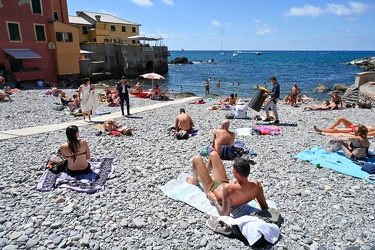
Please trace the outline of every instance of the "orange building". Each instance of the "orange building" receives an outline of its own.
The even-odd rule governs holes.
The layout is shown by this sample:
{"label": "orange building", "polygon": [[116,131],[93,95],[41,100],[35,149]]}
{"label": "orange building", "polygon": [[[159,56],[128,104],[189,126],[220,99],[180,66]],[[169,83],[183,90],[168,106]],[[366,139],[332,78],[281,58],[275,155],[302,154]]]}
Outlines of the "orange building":
{"label": "orange building", "polygon": [[67,4],[67,0],[30,0],[26,1],[16,0],[0,0],[0,67],[5,69],[3,73],[8,81],[13,81],[17,79],[24,81],[29,81],[41,79],[50,82],[57,82],[57,80],[79,74],[79,63],[77,59],[80,52],[78,31],[77,27],[72,27],[69,23]]}

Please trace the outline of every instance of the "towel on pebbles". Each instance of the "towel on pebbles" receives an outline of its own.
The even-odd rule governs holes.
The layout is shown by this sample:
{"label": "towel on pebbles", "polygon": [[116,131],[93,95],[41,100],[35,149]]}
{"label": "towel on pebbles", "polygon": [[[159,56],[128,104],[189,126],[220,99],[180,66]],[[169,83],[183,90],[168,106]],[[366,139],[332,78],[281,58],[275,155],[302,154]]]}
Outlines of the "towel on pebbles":
{"label": "towel on pebbles", "polygon": [[83,192],[91,194],[104,191],[104,186],[108,178],[114,171],[114,166],[115,158],[90,158],[89,161],[91,168],[92,172],[86,174],[78,175],[74,177],[70,176],[64,172],[57,175],[46,169],[41,178],[37,186],[37,190],[42,191],[48,191],[54,188],[59,187],[71,189],[79,192]]}
{"label": "towel on pebbles", "polygon": [[[176,179],[171,180],[164,185],[159,187],[167,196],[175,200],[184,202],[189,205],[195,208],[204,213],[215,216],[219,216],[216,208],[208,199],[201,186],[197,186],[190,184],[186,183],[186,178],[192,176],[188,174],[183,173]],[[232,207],[232,213],[233,218],[237,218],[254,212],[260,211],[259,205],[254,199],[247,204],[240,206]],[[267,200],[268,205],[273,208],[278,209],[274,201]]]}
{"label": "towel on pebbles", "polygon": [[[329,152],[322,148],[318,147],[314,147],[309,150],[305,150],[293,157],[295,158],[308,161],[314,165],[318,164],[322,167],[330,168],[331,169],[344,174],[349,175],[366,180],[371,183],[375,184],[375,181],[369,179],[369,174],[366,172],[361,170],[361,166],[356,164],[351,160],[347,158],[341,150],[337,153]],[[374,159],[369,160],[374,162]]]}

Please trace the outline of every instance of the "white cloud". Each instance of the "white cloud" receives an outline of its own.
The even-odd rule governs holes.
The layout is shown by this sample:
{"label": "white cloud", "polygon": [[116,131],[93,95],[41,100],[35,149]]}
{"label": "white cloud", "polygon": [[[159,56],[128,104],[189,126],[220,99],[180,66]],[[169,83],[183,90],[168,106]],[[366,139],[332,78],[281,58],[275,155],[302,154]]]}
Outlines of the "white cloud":
{"label": "white cloud", "polygon": [[316,17],[326,13],[327,14],[331,14],[340,16],[356,14],[365,12],[366,11],[371,8],[371,6],[363,3],[361,2],[349,2],[348,6],[346,6],[342,4],[328,4],[323,8],[319,6],[315,6],[308,4],[304,5],[304,7],[293,7],[288,10],[285,14],[287,16],[307,16]]}
{"label": "white cloud", "polygon": [[214,19],[211,23],[213,26],[220,27],[221,25],[221,23],[219,21],[215,20]]}
{"label": "white cloud", "polygon": [[130,0],[137,5],[141,6],[142,7],[149,7],[153,6],[153,3],[149,0]]}
{"label": "white cloud", "polygon": [[253,20],[255,21],[256,25],[256,31],[255,33],[259,35],[271,34],[272,33],[276,32],[276,30],[274,30],[266,24],[262,23],[262,21],[258,19]]}
{"label": "white cloud", "polygon": [[345,6],[340,4],[327,4],[326,11],[328,13],[340,16],[345,15],[357,14],[360,13],[364,12],[372,6],[370,6],[360,2],[350,2],[348,7]]}
{"label": "white cloud", "polygon": [[307,16],[316,17],[322,14],[323,12],[323,10],[319,7],[314,6],[309,4],[307,4],[300,8],[296,7],[292,7],[286,14],[288,16]]}
{"label": "white cloud", "polygon": [[162,0],[161,2],[167,5],[173,6],[174,4],[173,0]]}

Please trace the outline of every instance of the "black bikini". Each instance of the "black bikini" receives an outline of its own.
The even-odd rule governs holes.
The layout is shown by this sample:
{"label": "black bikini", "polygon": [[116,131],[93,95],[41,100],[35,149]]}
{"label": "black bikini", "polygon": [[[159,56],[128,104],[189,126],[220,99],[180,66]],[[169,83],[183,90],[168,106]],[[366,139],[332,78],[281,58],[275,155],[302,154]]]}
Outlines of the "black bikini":
{"label": "black bikini", "polygon": [[366,150],[366,156],[364,157],[359,157],[355,156],[352,152],[352,154],[351,158],[354,159],[359,160],[357,159],[362,159],[366,158],[366,157],[368,154],[369,147],[366,147],[362,146],[362,145],[359,139],[357,138],[358,141],[360,145],[360,147],[354,146],[352,142],[350,143],[351,153],[354,149],[361,148],[365,148]]}
{"label": "black bikini", "polygon": [[77,154],[70,156],[66,156],[66,158],[72,158],[74,163],[76,160],[76,156],[81,155],[82,155],[86,154],[86,150],[85,152],[78,154]]}

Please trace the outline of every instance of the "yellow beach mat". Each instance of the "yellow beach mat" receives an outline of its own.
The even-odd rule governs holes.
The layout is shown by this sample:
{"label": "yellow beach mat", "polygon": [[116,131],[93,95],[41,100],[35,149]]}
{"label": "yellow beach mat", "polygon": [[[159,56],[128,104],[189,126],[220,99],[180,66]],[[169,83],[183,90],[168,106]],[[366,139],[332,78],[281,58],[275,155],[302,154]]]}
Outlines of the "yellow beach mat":
{"label": "yellow beach mat", "polygon": [[101,124],[97,124],[93,126],[93,128],[98,130],[102,132],[106,131],[105,130],[103,125]]}

